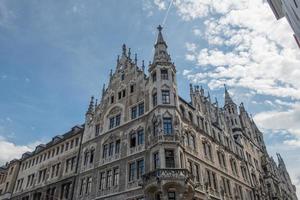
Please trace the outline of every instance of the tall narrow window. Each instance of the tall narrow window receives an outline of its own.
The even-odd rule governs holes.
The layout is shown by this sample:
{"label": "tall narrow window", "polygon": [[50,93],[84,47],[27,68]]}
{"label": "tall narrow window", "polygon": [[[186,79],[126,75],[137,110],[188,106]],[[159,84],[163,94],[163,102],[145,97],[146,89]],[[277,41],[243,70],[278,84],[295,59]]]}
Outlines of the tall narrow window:
{"label": "tall narrow window", "polygon": [[102,157],[105,159],[107,157],[108,149],[108,145],[106,144],[104,144],[103,147]]}
{"label": "tall narrow window", "polygon": [[134,176],[136,169],[136,163],[134,162],[132,163],[130,163],[129,166],[129,182],[134,180]]}
{"label": "tall narrow window", "polygon": [[111,104],[115,103],[114,102],[114,96],[111,96]]}
{"label": "tall narrow window", "polygon": [[115,125],[115,118],[113,117],[110,118],[109,128],[112,129]]}
{"label": "tall narrow window", "polygon": [[135,119],[137,116],[137,107],[135,106],[131,108],[131,119]]}
{"label": "tall narrow window", "polygon": [[[100,124],[96,124],[95,127],[95,135],[98,136],[100,131]],[[77,139],[76,141],[76,145],[74,146],[77,146]]]}
{"label": "tall narrow window", "polygon": [[92,148],[90,154],[90,163],[93,163],[94,159],[94,156],[95,150],[96,149]]}
{"label": "tall narrow window", "polygon": [[102,190],[105,188],[105,172],[101,172],[100,175],[100,180],[99,189]]}
{"label": "tall narrow window", "polygon": [[152,73],[152,81],[155,82],[156,82],[156,72]]}
{"label": "tall narrow window", "polygon": [[162,90],[162,103],[165,104],[170,104],[170,91],[168,90]]}
{"label": "tall narrow window", "polygon": [[119,114],[115,117],[116,119],[116,126],[119,126],[120,124],[121,119],[121,115]]}
{"label": "tall narrow window", "polygon": [[136,134],[134,133],[133,132],[130,136],[130,148],[132,148],[136,146]]}
{"label": "tall narrow window", "polygon": [[119,154],[120,150],[120,140],[117,140],[115,146],[115,154]]}
{"label": "tall narrow window", "polygon": [[142,129],[140,130],[139,130],[137,134],[138,136],[138,145],[144,144],[144,130]]}
{"label": "tall narrow window", "polygon": [[130,93],[133,93],[134,91],[134,85],[132,85],[134,84],[130,85]]}
{"label": "tall narrow window", "polygon": [[109,144],[109,148],[108,155],[111,156],[113,155],[114,145],[114,143],[112,142],[110,143]]}
{"label": "tall narrow window", "polygon": [[157,104],[157,93],[154,93],[152,96],[152,102],[154,108]]}
{"label": "tall narrow window", "polygon": [[174,151],[172,150],[165,150],[165,156],[166,168],[175,168],[175,164]]}
{"label": "tall narrow window", "polygon": [[171,135],[173,130],[172,129],[172,119],[168,117],[169,118],[163,118],[163,122],[164,134],[169,135]]}
{"label": "tall narrow window", "polygon": [[168,70],[164,69],[162,69],[161,72],[161,79],[164,80],[168,80]]}
{"label": "tall narrow window", "polygon": [[154,169],[158,169],[160,167],[159,158],[159,153],[157,152],[156,151],[153,155],[153,159]]}
{"label": "tall narrow window", "polygon": [[138,160],[137,163],[137,179],[141,178],[144,173],[144,160],[142,159],[143,160]]}
{"label": "tall narrow window", "polygon": [[115,186],[119,185],[119,167],[117,167],[113,169],[113,186]]}
{"label": "tall narrow window", "polygon": [[144,101],[142,104],[141,102],[138,106],[138,115],[140,116],[144,114]]}
{"label": "tall narrow window", "polygon": [[112,185],[112,170],[108,170],[107,172],[106,183],[106,188],[109,189]]}

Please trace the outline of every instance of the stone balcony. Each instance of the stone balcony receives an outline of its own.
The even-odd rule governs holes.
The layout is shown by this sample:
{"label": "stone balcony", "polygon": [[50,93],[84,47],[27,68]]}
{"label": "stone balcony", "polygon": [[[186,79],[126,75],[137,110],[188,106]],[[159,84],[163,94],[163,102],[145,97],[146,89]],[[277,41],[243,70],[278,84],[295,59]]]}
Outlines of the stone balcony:
{"label": "stone balcony", "polygon": [[178,196],[182,198],[179,199],[192,199],[194,188],[193,175],[186,169],[177,169],[173,168],[175,169],[157,169],[144,175],[143,175],[141,184],[144,189],[145,195],[148,199],[155,199],[155,194],[159,193],[163,196],[167,194],[170,189],[175,190],[176,190]]}

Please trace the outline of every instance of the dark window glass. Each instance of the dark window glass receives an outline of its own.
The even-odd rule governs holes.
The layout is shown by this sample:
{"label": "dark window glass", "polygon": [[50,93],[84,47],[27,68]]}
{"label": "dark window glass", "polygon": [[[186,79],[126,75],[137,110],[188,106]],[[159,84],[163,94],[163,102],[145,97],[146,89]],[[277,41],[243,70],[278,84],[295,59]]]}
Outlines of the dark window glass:
{"label": "dark window glass", "polygon": [[170,91],[168,90],[162,90],[162,103],[165,104],[170,104]]}
{"label": "dark window glass", "polygon": [[133,181],[134,179],[134,175],[136,170],[136,166],[135,161],[134,163],[130,163],[129,166],[129,181]]}
{"label": "dark window glass", "polygon": [[140,160],[138,161],[137,162],[137,179],[141,178],[141,177],[144,173],[144,160]]}
{"label": "dark window glass", "polygon": [[134,91],[134,85],[131,85],[130,88],[130,93],[133,93]]}
{"label": "dark window glass", "polygon": [[175,168],[175,167],[174,151],[173,150],[165,150],[165,154],[166,168]]}
{"label": "dark window glass", "polygon": [[133,108],[132,106],[131,113],[131,119],[135,119],[137,116],[137,108],[135,105]]}
{"label": "dark window glass", "polygon": [[153,107],[157,105],[157,93],[154,93],[152,96],[152,101]]}
{"label": "dark window glass", "polygon": [[120,151],[120,140],[117,140],[115,146],[115,154],[118,154]]}
{"label": "dark window glass", "polygon": [[123,73],[122,73],[121,78],[122,82],[125,78],[125,74]]}
{"label": "dark window glass", "polygon": [[136,134],[134,133],[133,132],[130,136],[130,148],[137,146],[136,145]]}
{"label": "dark window glass", "polygon": [[122,95],[122,93],[120,92],[118,92],[118,99],[121,99]]}
{"label": "dark window glass", "polygon": [[[100,129],[100,125],[98,124],[96,125],[95,126],[95,134],[96,136],[99,135]],[[78,144],[77,142],[78,142],[76,137],[76,145],[75,146],[79,145]]]}
{"label": "dark window glass", "polygon": [[172,135],[172,119],[170,118],[163,118],[163,122],[164,134],[170,135],[171,133]]}
{"label": "dark window glass", "polygon": [[120,114],[116,116],[116,126],[119,126],[120,125],[121,115]]}
{"label": "dark window glass", "polygon": [[168,192],[168,200],[176,200],[176,196],[175,192]]}
{"label": "dark window glass", "polygon": [[142,104],[141,102],[138,106],[138,110],[139,116],[143,115],[144,113],[144,101]]}
{"label": "dark window glass", "polygon": [[125,97],[126,95],[126,90],[123,90],[122,92],[122,96]]}
{"label": "dark window glass", "polygon": [[155,82],[156,80],[156,73],[155,71],[152,75],[152,81]]}
{"label": "dark window glass", "polygon": [[161,79],[164,80],[168,80],[168,70],[162,69],[161,72]]}
{"label": "dark window glass", "polygon": [[158,169],[160,167],[159,158],[159,153],[157,152],[153,154],[153,157],[154,169]]}
{"label": "dark window glass", "polygon": [[111,156],[113,155],[114,145],[114,143],[112,142],[110,143],[109,144],[109,148],[108,155]]}
{"label": "dark window glass", "polygon": [[114,103],[114,96],[111,96],[111,104]]}
{"label": "dark window glass", "polygon": [[103,146],[103,152],[102,157],[105,158],[107,157],[108,149],[108,145],[106,144],[104,145]]}
{"label": "dark window glass", "polygon": [[144,144],[144,130],[142,129],[140,130],[139,130],[137,134],[138,134],[138,145]]}
{"label": "dark window glass", "polygon": [[113,186],[117,186],[119,183],[119,168],[117,167],[118,168],[114,168],[113,173]]}
{"label": "dark window glass", "polygon": [[111,129],[112,128],[115,126],[115,118],[113,117],[111,117],[110,120],[109,128]]}

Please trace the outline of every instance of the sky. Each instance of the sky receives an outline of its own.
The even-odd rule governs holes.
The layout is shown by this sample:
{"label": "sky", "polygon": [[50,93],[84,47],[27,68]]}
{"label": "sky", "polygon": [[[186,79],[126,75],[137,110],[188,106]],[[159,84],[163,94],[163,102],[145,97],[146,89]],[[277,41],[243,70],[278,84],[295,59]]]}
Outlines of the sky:
{"label": "sky", "polygon": [[83,124],[90,96],[100,97],[103,84],[107,82],[110,70],[115,68],[117,55],[121,53],[121,47],[124,42],[133,52],[138,54],[138,63],[147,63],[152,60],[157,25],[164,23],[163,33],[169,47],[169,52],[176,66],[179,91],[182,97],[189,101],[189,83],[201,85],[223,104],[224,91],[223,84],[226,84],[234,100],[238,105],[242,102],[263,132],[268,151],[272,155],[279,151],[285,161],[293,182],[300,193],[300,122],[300,51],[297,47],[286,19],[277,20],[265,0],[175,0],[169,10],[170,0],[42,0],[30,0],[26,1],[12,0],[0,0],[0,163],[4,163],[14,158],[18,158],[23,152],[32,150],[38,144],[48,142],[53,136],[65,133],[77,124]]}

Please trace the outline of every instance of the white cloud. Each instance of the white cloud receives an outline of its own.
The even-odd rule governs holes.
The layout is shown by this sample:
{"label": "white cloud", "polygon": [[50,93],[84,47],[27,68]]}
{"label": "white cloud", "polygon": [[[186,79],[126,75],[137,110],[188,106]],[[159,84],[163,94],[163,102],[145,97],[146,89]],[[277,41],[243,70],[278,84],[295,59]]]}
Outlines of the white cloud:
{"label": "white cloud", "polygon": [[[285,19],[278,21],[277,22],[267,2],[262,0],[177,0],[174,4],[177,8],[178,14],[185,20],[201,19],[204,23],[205,30],[193,29],[195,36],[200,37],[208,42],[209,48],[200,49],[190,48],[192,43],[186,46],[188,51],[186,59],[190,61],[196,61],[200,68],[198,73],[204,73],[200,70],[206,65],[210,68],[203,78],[207,79],[208,83],[215,86],[215,80],[226,79],[232,86],[248,88],[254,90],[258,93],[280,97],[290,97],[296,99],[300,99],[300,82],[297,80],[300,75],[300,52],[292,36],[292,30]],[[193,75],[187,77],[192,81],[197,82],[198,75],[196,71]]]}
{"label": "white cloud", "polygon": [[160,10],[165,10],[166,8],[166,2],[163,0],[154,0],[154,5],[155,3],[156,7],[157,5]]}
{"label": "white cloud", "polygon": [[18,158],[20,158],[22,154],[28,151],[32,151],[38,142],[28,145],[17,145],[11,142],[10,142],[5,138],[1,136],[0,137],[0,153],[1,151],[0,158],[0,165],[10,161],[13,159]]}
{"label": "white cloud", "polygon": [[[299,102],[293,103],[295,104],[289,103],[288,103],[278,100],[274,101],[280,104],[286,106],[288,105],[288,109],[285,109],[279,106],[278,108],[271,111],[266,111],[259,113],[254,116],[254,119],[258,126],[264,129],[266,129],[270,130],[274,133],[275,131],[275,133],[279,131],[287,131],[295,137],[295,139],[283,141],[286,145],[295,146],[300,146],[300,123],[299,125],[300,117],[300,104]],[[274,108],[275,107],[277,106],[275,104],[271,102]]]}

